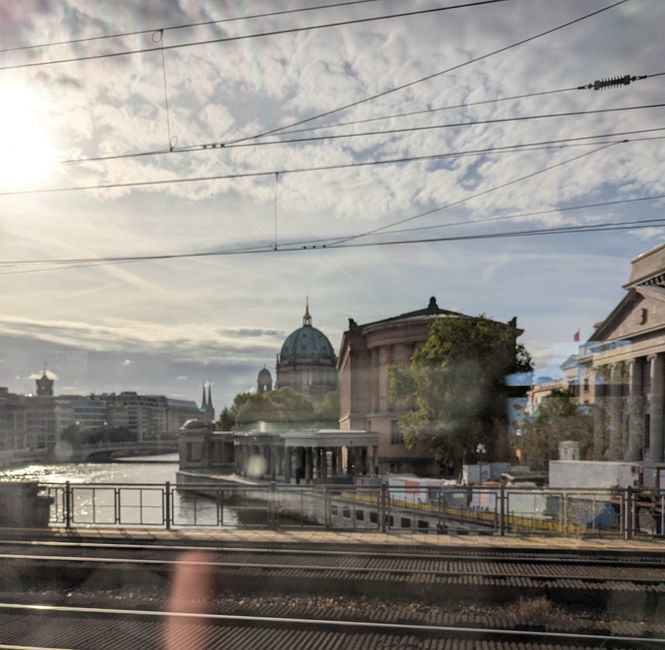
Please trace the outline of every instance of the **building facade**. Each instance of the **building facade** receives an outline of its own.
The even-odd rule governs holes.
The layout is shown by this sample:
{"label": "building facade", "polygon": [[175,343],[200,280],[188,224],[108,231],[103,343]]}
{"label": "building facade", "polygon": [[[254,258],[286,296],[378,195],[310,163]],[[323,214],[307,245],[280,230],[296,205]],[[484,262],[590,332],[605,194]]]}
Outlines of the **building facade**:
{"label": "building facade", "polygon": [[[421,443],[411,448],[406,446],[398,423],[399,418],[414,407],[413,400],[397,404],[391,397],[389,391],[389,368],[393,365],[408,365],[413,354],[427,341],[432,323],[437,319],[453,316],[471,318],[460,313],[440,308],[433,296],[426,308],[362,325],[349,318],[349,327],[343,334],[338,363],[340,378],[340,429],[363,429],[378,433],[378,464],[381,473],[413,473],[423,476],[440,476],[441,470],[429,444]],[[515,337],[522,333],[516,329],[516,318],[505,326],[515,329]]]}
{"label": "building facade", "polygon": [[577,393],[580,402],[585,400],[594,405],[594,429],[593,450],[595,458],[612,461],[644,461],[644,480],[647,485],[653,484],[660,466],[665,466],[665,432],[664,421],[665,399],[665,243],[634,258],[631,262],[631,270],[624,297],[606,318],[595,326],[595,332],[580,350]]}
{"label": "building facade", "polygon": [[15,450],[27,448],[26,431],[26,416],[25,397],[20,395],[9,392],[8,388],[4,387],[0,387],[0,450]]}

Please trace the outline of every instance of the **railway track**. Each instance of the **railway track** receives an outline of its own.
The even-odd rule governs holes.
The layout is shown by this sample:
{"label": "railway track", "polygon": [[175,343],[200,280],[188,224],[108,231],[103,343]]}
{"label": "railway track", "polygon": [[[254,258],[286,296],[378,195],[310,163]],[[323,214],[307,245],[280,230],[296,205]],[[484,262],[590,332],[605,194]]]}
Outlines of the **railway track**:
{"label": "railway track", "polygon": [[484,555],[466,556],[448,553],[423,555],[418,552],[377,553],[352,550],[273,549],[214,546],[209,547],[95,544],[37,542],[29,544],[7,544],[0,547],[0,563],[12,562],[12,566],[66,563],[76,566],[148,567],[161,572],[185,561],[182,555],[194,550],[207,552],[207,561],[197,563],[219,573],[238,571],[262,572],[267,575],[290,577],[294,573],[320,576],[348,574],[356,578],[370,578],[382,580],[449,581],[454,579],[556,581],[590,583],[609,582],[617,589],[619,585],[648,587],[665,592],[665,563],[648,560],[620,560],[547,557],[493,557]]}
{"label": "railway track", "polygon": [[233,555],[248,554],[259,556],[269,555],[280,556],[296,554],[300,557],[324,556],[329,557],[383,558],[415,560],[427,559],[498,562],[517,564],[554,564],[570,566],[578,565],[665,569],[665,544],[662,550],[638,552],[634,551],[583,549],[553,551],[539,548],[524,550],[512,548],[418,545],[373,545],[353,543],[290,542],[270,543],[263,540],[258,544],[225,541],[215,544],[189,541],[185,543],[179,542],[148,541],[139,543],[116,541],[99,542],[97,536],[84,541],[78,536],[75,541],[57,538],[24,540],[0,539],[0,552],[29,548],[48,553],[59,549],[64,551],[125,553],[132,552],[133,556],[157,554],[178,554],[196,550]]}
{"label": "railway track", "polygon": [[0,588],[9,594],[26,584],[59,590],[78,587],[93,581],[98,584],[141,585],[148,575],[162,581],[167,587],[178,567],[186,567],[210,580],[214,592],[225,590],[248,595],[266,593],[390,597],[449,604],[462,602],[503,603],[525,598],[546,597],[550,602],[565,604],[575,603],[602,611],[611,603],[633,604],[650,620],[665,604],[665,564],[649,560],[631,559],[632,564],[600,557],[583,562],[578,556],[563,564],[559,558],[539,556],[536,562],[529,558],[493,558],[485,556],[457,556],[453,553],[421,555],[417,552],[395,552],[384,554],[349,550],[277,549],[213,546],[206,549],[181,544],[176,547],[147,545],[106,545],[40,542],[26,545],[7,544],[0,547]]}
{"label": "railway track", "polygon": [[117,647],[127,650],[173,650],[177,648],[216,650],[290,650],[295,647],[310,650],[384,650],[410,649],[449,650],[480,648],[491,650],[585,648],[665,648],[665,638],[550,632],[538,630],[511,630],[491,628],[406,624],[239,615],[77,607],[59,607],[13,603],[0,603],[0,648],[86,649]]}

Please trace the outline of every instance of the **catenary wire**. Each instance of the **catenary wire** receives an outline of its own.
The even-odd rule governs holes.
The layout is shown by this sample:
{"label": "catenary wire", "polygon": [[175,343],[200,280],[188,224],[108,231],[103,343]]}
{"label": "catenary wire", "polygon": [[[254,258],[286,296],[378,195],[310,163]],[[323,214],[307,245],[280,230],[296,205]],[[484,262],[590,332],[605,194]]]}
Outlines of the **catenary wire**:
{"label": "catenary wire", "polygon": [[261,145],[290,144],[354,138],[426,131],[449,128],[458,128],[482,125],[536,120],[609,113],[636,110],[644,110],[665,107],[665,103],[652,104],[622,107],[616,107],[583,111],[573,111],[565,112],[491,119],[407,127],[352,133],[333,134],[266,141],[262,140],[230,144],[222,144],[221,148],[249,147]]}
{"label": "catenary wire", "polygon": [[572,163],[584,158],[601,152],[620,143],[603,144],[592,150],[541,168],[537,170],[483,190],[457,200],[399,220],[350,236],[338,240],[333,243],[345,243],[356,239],[363,238],[388,229],[401,224],[410,222],[438,212],[458,206],[480,197],[519,183],[555,169]]}
{"label": "catenary wire", "polygon": [[569,143],[579,143],[584,140],[594,140],[619,137],[623,139],[603,143],[607,144],[616,144],[637,141],[624,136],[663,131],[665,127],[653,127],[655,128],[573,137],[555,140],[517,144],[458,152],[449,152],[418,156],[335,164],[330,165],[236,173],[189,177],[108,183],[102,183],[90,185],[14,190],[0,192],[0,197],[24,195],[58,193],[76,191],[84,191],[177,184],[271,176],[277,173],[281,175],[324,171],[378,165],[396,164],[415,161],[472,155],[500,153],[504,152],[537,150],[538,147]]}
{"label": "catenary wire", "polygon": [[265,141],[261,140],[231,144],[226,144],[211,142],[180,147],[138,152],[87,157],[61,160],[61,164],[70,165],[93,162],[104,162],[116,160],[147,157],[177,153],[193,153],[220,149],[243,148],[270,145],[299,144],[313,142],[361,137],[371,137],[401,133],[410,133],[450,128],[461,128],[473,126],[535,120],[540,119],[555,119],[567,117],[638,110],[645,110],[665,107],[665,103],[654,104],[564,112],[491,119],[397,128],[356,133],[348,133],[334,134]]}
{"label": "catenary wire", "polygon": [[[267,37],[359,24],[422,15],[426,15],[446,11],[512,1],[510,0],[473,0],[475,1],[454,5],[442,6],[425,9],[409,11],[359,18],[300,27],[292,27],[249,34],[223,37],[166,45],[162,47],[148,47],[56,59],[27,62],[0,66],[0,70],[12,70],[57,65],[69,63],[89,61],[156,52],[160,50],[171,50]],[[629,0],[620,0],[618,4]]]}
{"label": "catenary wire", "polygon": [[544,31],[535,34],[502,47],[472,58],[455,65],[396,86],[352,102],[310,116],[263,132],[229,141],[229,143],[233,143],[256,139],[308,123],[366,103],[460,69],[464,67],[517,47],[588,19],[623,4],[629,0],[619,0],[598,10],[588,13]]}
{"label": "catenary wire", "polygon": [[[347,242],[329,246],[282,245],[276,249],[271,245],[242,249],[233,249],[154,255],[95,258],[82,258],[78,260],[44,260],[34,261],[16,260],[3,263],[18,266],[38,263],[42,264],[55,263],[57,266],[41,269],[33,269],[34,272],[59,270],[67,268],[77,268],[81,266],[94,266],[138,262],[238,255],[328,250],[350,248],[400,245],[477,240],[487,240],[531,236],[593,232],[605,232],[617,230],[633,230],[657,227],[665,227],[665,216],[660,218],[618,222],[606,222],[576,226],[564,226],[542,229],[534,229],[514,231],[416,239],[402,239],[380,242]],[[0,275],[11,275],[25,271],[0,271]]]}
{"label": "catenary wire", "polygon": [[503,221],[557,213],[613,206],[641,202],[653,201],[665,199],[665,194],[656,194],[647,196],[591,203],[541,210],[516,213],[502,216],[443,223],[417,227],[391,230],[376,234],[379,235],[391,235],[400,233],[430,230],[465,225],[492,223]]}
{"label": "catenary wire", "polygon": [[89,42],[148,34],[153,34],[160,31],[171,31],[247,20],[279,16],[334,8],[378,2],[383,0],[349,0],[347,1],[294,9],[252,14],[227,18],[202,21],[168,26],[162,26],[153,28],[86,37],[44,43],[10,47],[0,49],[0,54],[26,50],[78,44]]}
{"label": "catenary wire", "polygon": [[[405,117],[410,117],[457,109],[462,109],[495,103],[518,100],[579,90],[590,90],[589,85],[580,85],[549,90],[533,92],[510,96],[494,98],[465,103],[403,112],[329,124],[310,126],[306,128],[282,131],[281,135],[293,134],[329,128],[336,128]],[[640,75],[639,80],[662,76],[665,72],[650,74]]]}

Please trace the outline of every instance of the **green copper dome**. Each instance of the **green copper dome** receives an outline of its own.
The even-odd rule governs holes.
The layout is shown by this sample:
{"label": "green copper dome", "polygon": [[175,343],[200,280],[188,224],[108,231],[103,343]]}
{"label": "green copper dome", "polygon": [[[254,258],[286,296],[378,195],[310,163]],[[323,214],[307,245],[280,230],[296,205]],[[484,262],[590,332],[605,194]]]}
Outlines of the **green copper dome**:
{"label": "green copper dome", "polygon": [[336,357],[333,347],[327,337],[319,330],[312,326],[312,319],[307,306],[303,320],[303,326],[290,334],[286,339],[281,349],[279,361],[283,364],[296,361],[319,360],[329,360],[335,363]]}

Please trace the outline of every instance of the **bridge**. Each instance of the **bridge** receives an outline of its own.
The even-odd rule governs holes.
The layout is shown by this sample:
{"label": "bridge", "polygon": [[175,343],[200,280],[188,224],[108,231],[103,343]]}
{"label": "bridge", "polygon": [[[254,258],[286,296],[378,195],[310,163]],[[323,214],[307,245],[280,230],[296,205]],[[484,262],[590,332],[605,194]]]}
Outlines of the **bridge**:
{"label": "bridge", "polygon": [[143,442],[103,442],[74,448],[60,444],[54,449],[54,460],[61,462],[110,462],[124,457],[156,455],[177,452],[177,445],[176,441],[145,441]]}

